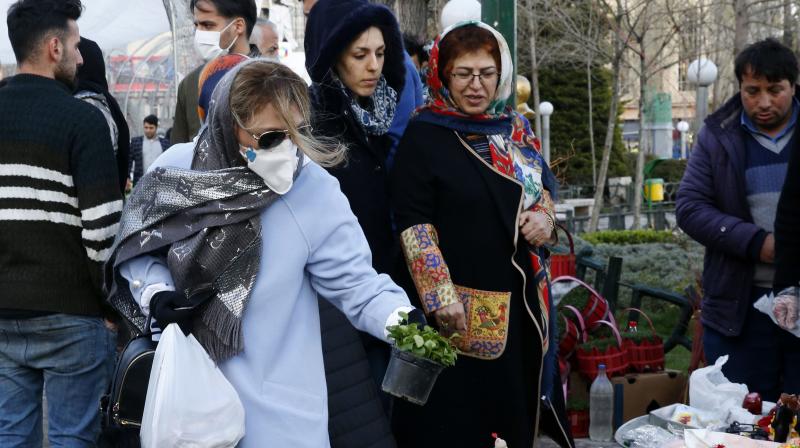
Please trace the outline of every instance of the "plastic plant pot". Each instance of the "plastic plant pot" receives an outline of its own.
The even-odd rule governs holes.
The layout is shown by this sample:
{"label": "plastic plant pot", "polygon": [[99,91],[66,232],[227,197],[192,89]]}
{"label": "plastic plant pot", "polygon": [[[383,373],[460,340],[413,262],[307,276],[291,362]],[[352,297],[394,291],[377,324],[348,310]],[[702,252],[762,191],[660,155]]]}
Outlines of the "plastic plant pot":
{"label": "plastic plant pot", "polygon": [[382,391],[421,406],[425,405],[438,377],[444,366],[429,359],[420,357],[406,351],[399,350],[393,346],[390,360],[382,384]]}

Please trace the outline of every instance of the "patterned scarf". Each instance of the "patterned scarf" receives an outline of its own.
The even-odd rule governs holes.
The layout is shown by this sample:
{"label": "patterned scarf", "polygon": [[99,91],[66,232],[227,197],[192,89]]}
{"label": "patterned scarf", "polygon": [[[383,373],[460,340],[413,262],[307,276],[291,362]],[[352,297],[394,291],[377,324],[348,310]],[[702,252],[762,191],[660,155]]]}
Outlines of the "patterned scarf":
{"label": "patterned scarf", "polygon": [[[504,104],[511,95],[513,68],[510,50],[503,36],[491,27],[481,22],[469,21],[454,25],[445,30],[435,41],[430,54],[428,77],[430,96],[427,103],[416,111],[414,119],[449,128],[459,133],[485,136],[489,143],[493,165],[496,170],[521,183],[523,187],[523,210],[540,210],[552,213],[553,207],[552,200],[557,190],[557,181],[540,153],[540,143],[533,133],[527,120]],[[498,43],[501,55],[500,78],[495,98],[483,114],[469,115],[459,110],[452,99],[451,95],[439,76],[439,51],[441,40],[453,29],[469,25],[477,26],[492,32]],[[538,290],[538,311],[528,310],[541,326],[543,352],[546,353],[543,389],[549,397],[552,392],[552,377],[556,367],[555,339],[558,335],[554,318],[555,310],[551,301],[546,249],[529,246],[529,253],[532,265],[533,278]],[[550,194],[544,194],[545,188]]]}
{"label": "patterned scarf", "polygon": [[383,135],[387,133],[393,121],[397,104],[398,94],[393,88],[389,86],[384,76],[382,74],[379,80],[375,91],[367,100],[371,103],[371,107],[365,108],[360,105],[357,99],[351,92],[342,82],[336,74],[331,75],[334,85],[340,89],[345,97],[349,100],[349,106],[357,121],[368,135],[375,136]]}
{"label": "patterned scarf", "polygon": [[[109,291],[109,303],[141,333],[145,332],[146,320],[119,270],[123,263],[146,254],[164,254],[177,289],[189,296],[194,289],[205,284],[212,284],[217,294],[204,305],[194,320],[194,334],[215,362],[219,363],[241,352],[244,348],[242,333],[242,319],[259,267],[262,247],[260,213],[277,199],[278,195],[268,189],[260,177],[245,167],[237,166],[238,148],[229,102],[229,94],[233,80],[241,68],[252,63],[272,63],[261,60],[251,60],[241,64],[225,75],[215,90],[209,108],[207,124],[202,130],[196,147],[191,170],[159,167],[143,177],[126,204],[110,259],[106,265],[106,285]],[[302,153],[297,153],[301,159],[295,174],[296,179],[302,168]]]}

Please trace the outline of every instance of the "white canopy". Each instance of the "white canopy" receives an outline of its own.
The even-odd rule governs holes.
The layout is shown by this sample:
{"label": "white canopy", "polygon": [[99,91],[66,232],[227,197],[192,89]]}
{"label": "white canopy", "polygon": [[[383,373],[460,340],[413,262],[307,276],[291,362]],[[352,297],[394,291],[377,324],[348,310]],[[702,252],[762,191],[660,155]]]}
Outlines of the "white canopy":
{"label": "white canopy", "polygon": [[[84,11],[78,22],[81,35],[93,40],[105,51],[118,48],[123,48],[132,41],[150,38],[170,30],[169,23],[162,0],[82,0]],[[9,41],[5,15],[8,9],[16,0],[0,0],[0,7],[3,13],[3,17],[0,21],[0,64],[15,64],[15,58]]]}

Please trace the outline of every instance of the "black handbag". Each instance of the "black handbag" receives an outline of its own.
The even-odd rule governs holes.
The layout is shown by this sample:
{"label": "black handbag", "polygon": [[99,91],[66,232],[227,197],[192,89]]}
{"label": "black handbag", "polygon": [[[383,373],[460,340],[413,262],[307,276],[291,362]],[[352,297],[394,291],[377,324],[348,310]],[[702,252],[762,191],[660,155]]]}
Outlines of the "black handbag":
{"label": "black handbag", "polygon": [[146,333],[132,339],[126,344],[117,361],[112,381],[107,394],[101,398],[101,411],[104,429],[115,430],[136,429],[137,434],[141,424],[153,360],[157,344],[152,338],[152,334],[149,330],[150,326],[150,319],[148,319]]}

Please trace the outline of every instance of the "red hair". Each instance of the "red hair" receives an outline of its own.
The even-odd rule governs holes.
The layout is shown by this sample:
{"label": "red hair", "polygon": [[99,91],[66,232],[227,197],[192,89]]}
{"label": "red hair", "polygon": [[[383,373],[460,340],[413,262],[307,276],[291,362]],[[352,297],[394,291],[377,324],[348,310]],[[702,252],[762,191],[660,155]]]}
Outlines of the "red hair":
{"label": "red hair", "polygon": [[444,36],[439,45],[439,59],[438,63],[440,79],[447,85],[455,60],[462,55],[483,50],[487,51],[492,57],[498,70],[501,68],[501,56],[499,46],[496,38],[491,31],[487,30],[476,25],[466,25],[455,29]]}

